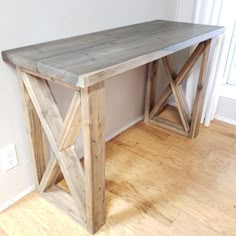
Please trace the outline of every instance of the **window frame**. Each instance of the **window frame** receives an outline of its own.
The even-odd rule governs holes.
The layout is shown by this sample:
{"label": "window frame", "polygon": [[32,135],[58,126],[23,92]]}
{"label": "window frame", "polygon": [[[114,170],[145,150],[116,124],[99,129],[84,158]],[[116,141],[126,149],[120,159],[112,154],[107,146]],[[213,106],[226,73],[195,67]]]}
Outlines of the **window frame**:
{"label": "window frame", "polygon": [[233,32],[232,36],[228,53],[225,69],[224,75],[226,83],[227,84],[231,85],[236,86],[236,77],[235,75],[235,79],[231,79],[232,68],[234,60],[236,60],[236,21],[235,19]]}

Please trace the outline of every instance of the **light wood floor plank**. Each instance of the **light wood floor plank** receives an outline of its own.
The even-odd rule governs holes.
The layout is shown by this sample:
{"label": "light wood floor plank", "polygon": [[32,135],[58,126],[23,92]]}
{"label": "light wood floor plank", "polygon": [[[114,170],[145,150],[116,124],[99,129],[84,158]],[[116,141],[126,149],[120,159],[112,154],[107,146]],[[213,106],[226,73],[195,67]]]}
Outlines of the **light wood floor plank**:
{"label": "light wood floor plank", "polygon": [[[40,235],[47,235],[52,236],[57,235],[62,236],[66,235],[75,236],[85,236],[90,234],[68,217],[59,210],[34,193],[21,201],[19,205],[17,204],[9,210],[5,211],[5,213],[0,216],[0,226],[6,230],[11,235],[23,236]],[[107,219],[106,225],[102,228],[99,231],[96,235],[107,235],[111,236],[126,235],[133,235],[168,236],[168,227],[158,222],[153,218],[148,216],[144,213],[131,206],[126,202],[118,197],[106,191]],[[9,217],[14,218],[9,221]],[[149,225],[148,229],[144,226]],[[46,217],[44,212],[47,212]]]}
{"label": "light wood floor plank", "polygon": [[8,234],[5,234],[7,233],[0,228],[0,236],[8,236]]}
{"label": "light wood floor plank", "polygon": [[186,212],[198,220],[199,222],[207,224],[209,228],[214,230],[222,235],[236,235],[236,211],[234,205],[236,201],[231,198],[217,192],[212,191],[205,187],[191,180],[187,179],[176,185],[176,195],[172,202],[176,207]]}
{"label": "light wood floor plank", "polygon": [[[223,124],[216,121],[208,128],[202,127],[199,137],[195,140],[191,140],[156,127],[140,122],[122,133],[106,144],[106,225],[99,230],[98,235],[126,235],[130,236],[143,235],[167,236],[183,235],[200,236],[211,235],[215,236],[224,235],[236,235],[236,135],[236,127]],[[32,235],[68,235],[72,236],[89,235],[86,231],[56,208],[34,193],[32,193],[9,209],[0,214],[0,228],[9,235],[25,236]],[[58,186],[66,191],[67,188],[62,180]]]}
{"label": "light wood floor plank", "polygon": [[[214,120],[211,124],[211,129],[210,127],[211,132],[216,132],[229,137],[234,138],[236,139],[236,126],[234,126],[230,124],[217,120]],[[207,129],[207,127],[203,128],[206,129]]]}
{"label": "light wood floor plank", "polygon": [[214,231],[210,229],[205,225],[201,223],[188,214],[184,212],[180,214],[170,228],[170,235],[173,236],[216,236],[220,236],[220,234],[219,234]]}

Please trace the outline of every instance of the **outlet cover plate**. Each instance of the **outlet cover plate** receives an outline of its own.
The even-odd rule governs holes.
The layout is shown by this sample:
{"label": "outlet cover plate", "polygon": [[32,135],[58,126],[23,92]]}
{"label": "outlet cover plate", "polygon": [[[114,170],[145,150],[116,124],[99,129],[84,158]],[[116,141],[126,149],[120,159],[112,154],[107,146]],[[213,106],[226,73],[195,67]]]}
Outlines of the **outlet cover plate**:
{"label": "outlet cover plate", "polygon": [[1,149],[0,152],[0,169],[5,172],[13,168],[18,165],[18,162],[15,148],[14,144],[12,144],[8,146]]}

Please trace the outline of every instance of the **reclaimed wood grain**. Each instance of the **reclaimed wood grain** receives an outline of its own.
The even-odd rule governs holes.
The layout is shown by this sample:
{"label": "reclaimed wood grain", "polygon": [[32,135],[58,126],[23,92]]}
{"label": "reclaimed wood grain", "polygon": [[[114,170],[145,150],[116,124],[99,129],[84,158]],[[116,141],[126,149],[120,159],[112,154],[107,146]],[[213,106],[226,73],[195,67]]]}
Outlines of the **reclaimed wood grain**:
{"label": "reclaimed wood grain", "polygon": [[46,80],[43,80],[31,75],[24,73],[23,76],[23,80],[28,92],[30,97],[39,117],[49,140],[51,144],[55,142],[58,138],[62,129],[63,125],[63,121],[61,117],[60,112],[56,104],[54,98],[52,94],[49,86]]}
{"label": "reclaimed wood grain", "polygon": [[71,146],[75,144],[78,135],[82,125],[81,116],[81,99],[80,92],[76,91],[73,97],[68,111],[63,125],[63,128],[59,137],[58,143],[59,151],[64,150]]}
{"label": "reclaimed wood grain", "polygon": [[84,159],[86,198],[87,228],[90,233],[95,233],[105,222],[105,155],[104,114],[104,94],[105,96],[104,82],[95,85],[81,90],[81,101],[82,121],[83,127],[84,149]]}
{"label": "reclaimed wood grain", "polygon": [[41,192],[41,193],[45,191],[54,184],[55,184],[56,181],[61,172],[59,166],[55,157],[53,155],[49,160],[48,164],[45,171],[39,186],[39,192]]}
{"label": "reclaimed wood grain", "polygon": [[[32,102],[47,136],[56,159],[65,178],[69,187],[75,203],[78,213],[83,221],[86,222],[85,197],[85,181],[84,172],[79,158],[73,146],[63,151],[59,151],[57,144],[57,141],[61,132],[63,129],[63,121],[59,111],[49,87],[46,80],[39,79],[33,76],[24,73],[22,79],[23,77],[24,84],[27,89],[30,98]],[[56,173],[50,168],[48,172],[52,175]],[[54,178],[54,176],[49,176],[46,178]]]}
{"label": "reclaimed wood grain", "polygon": [[186,48],[200,42],[216,36],[220,34],[224,31],[223,27],[192,24],[158,20],[100,32],[64,39],[39,44],[11,50],[5,51],[2,54],[4,60],[14,64],[49,77],[54,78],[68,84],[86,87],[104,80],[128,70],[150,62],[164,56],[171,54],[176,51]]}
{"label": "reclaimed wood grain", "polygon": [[209,53],[212,39],[208,39],[210,40],[205,41],[205,46],[200,69],[199,78],[197,86],[197,90],[196,92],[195,99],[193,107],[192,116],[192,120],[190,130],[190,138],[194,138],[197,137],[198,133],[199,133],[200,121],[202,113],[203,100],[204,90],[204,83],[206,79],[207,66],[208,62]]}
{"label": "reclaimed wood grain", "polygon": [[158,73],[159,61],[155,61],[153,62],[148,64],[147,69],[147,74],[146,91],[145,106],[144,121],[147,122],[149,121],[149,114],[154,104],[154,101],[156,89],[156,78]]}
{"label": "reclaimed wood grain", "polygon": [[67,214],[71,219],[76,220],[76,222],[78,222],[84,227],[86,226],[84,222],[82,221],[80,217],[78,217],[77,210],[74,204],[73,198],[72,197],[69,193],[62,190],[58,187],[54,185],[53,186],[49,188],[46,192],[42,193],[42,196],[47,200],[52,203],[57,207]]}
{"label": "reclaimed wood grain", "polygon": [[19,84],[22,100],[22,102],[26,119],[29,138],[32,157],[34,176],[36,188],[38,188],[39,184],[41,180],[46,167],[46,161],[47,156],[45,156],[45,149],[47,149],[48,145],[47,146],[47,141],[45,138],[43,129],[38,116],[29,96],[28,91],[27,91],[23,82],[23,72],[19,69],[21,68],[17,67],[18,82]]}

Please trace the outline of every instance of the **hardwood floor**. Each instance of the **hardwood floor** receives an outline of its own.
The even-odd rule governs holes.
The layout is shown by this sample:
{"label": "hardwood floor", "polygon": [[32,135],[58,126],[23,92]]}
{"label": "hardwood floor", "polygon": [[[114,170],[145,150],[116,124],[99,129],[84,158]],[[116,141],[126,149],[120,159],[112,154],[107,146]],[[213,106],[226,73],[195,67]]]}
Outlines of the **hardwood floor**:
{"label": "hardwood floor", "polygon": [[[107,222],[105,226],[101,228],[97,235],[156,235],[202,236],[209,235],[236,235],[236,127],[215,120],[209,128],[202,127],[198,139],[192,140],[152,126],[148,126],[141,122],[117,136],[106,144],[106,188]],[[45,235],[63,235],[73,236],[89,234],[59,210],[38,196],[36,193],[32,193],[7,210],[0,214],[0,235],[18,236]],[[65,182],[61,182],[58,186],[66,190]]]}
{"label": "hardwood floor", "polygon": [[8,235],[4,232],[6,231],[3,231],[0,227],[0,235],[2,236],[6,236]]}

